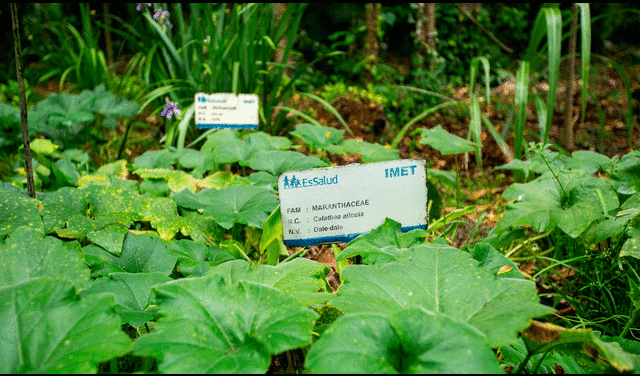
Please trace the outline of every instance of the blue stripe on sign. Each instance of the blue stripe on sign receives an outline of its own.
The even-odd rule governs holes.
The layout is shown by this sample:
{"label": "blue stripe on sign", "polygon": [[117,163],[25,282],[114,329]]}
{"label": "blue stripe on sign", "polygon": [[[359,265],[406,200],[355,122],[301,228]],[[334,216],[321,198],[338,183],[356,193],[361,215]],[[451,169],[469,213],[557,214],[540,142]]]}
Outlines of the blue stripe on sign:
{"label": "blue stripe on sign", "polygon": [[220,128],[245,129],[257,129],[259,125],[255,124],[201,124],[197,123],[196,125],[198,129]]}
{"label": "blue stripe on sign", "polygon": [[[295,239],[283,240],[288,245],[302,247],[321,244],[327,244],[336,243],[349,242],[364,233],[353,233],[355,234],[339,235],[301,239]],[[408,226],[400,228],[402,232],[407,232],[412,230],[419,229],[426,230],[427,227],[425,223],[424,225]]]}

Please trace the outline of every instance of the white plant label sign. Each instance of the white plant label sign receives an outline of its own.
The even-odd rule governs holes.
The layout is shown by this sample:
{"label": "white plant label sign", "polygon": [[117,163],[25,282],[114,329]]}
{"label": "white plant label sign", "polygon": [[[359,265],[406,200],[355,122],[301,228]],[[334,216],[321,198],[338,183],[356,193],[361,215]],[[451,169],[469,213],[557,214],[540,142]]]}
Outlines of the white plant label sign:
{"label": "white plant label sign", "polygon": [[212,128],[228,128],[239,129],[244,128],[253,129],[257,129],[259,120],[258,115],[259,102],[257,94],[214,93],[216,94],[197,93],[195,96],[195,118],[196,126],[201,129]]}
{"label": "white plant label sign", "polygon": [[381,225],[387,217],[401,223],[404,232],[414,229],[426,229],[427,219],[427,203],[426,170],[424,160],[396,160],[392,161],[285,172],[279,176],[278,184],[284,240],[286,244],[297,246],[306,246],[324,243],[346,242]]}

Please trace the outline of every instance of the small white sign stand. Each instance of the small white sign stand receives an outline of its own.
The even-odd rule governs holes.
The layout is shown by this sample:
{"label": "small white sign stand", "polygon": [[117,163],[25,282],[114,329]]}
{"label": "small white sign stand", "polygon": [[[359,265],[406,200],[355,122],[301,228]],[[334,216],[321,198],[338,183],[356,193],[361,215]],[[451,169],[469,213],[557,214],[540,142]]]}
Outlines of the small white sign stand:
{"label": "small white sign stand", "polygon": [[197,127],[201,129],[214,128],[253,129],[257,129],[259,121],[258,114],[259,102],[258,95],[252,94],[214,93],[216,94],[197,93],[195,96],[195,122]]}

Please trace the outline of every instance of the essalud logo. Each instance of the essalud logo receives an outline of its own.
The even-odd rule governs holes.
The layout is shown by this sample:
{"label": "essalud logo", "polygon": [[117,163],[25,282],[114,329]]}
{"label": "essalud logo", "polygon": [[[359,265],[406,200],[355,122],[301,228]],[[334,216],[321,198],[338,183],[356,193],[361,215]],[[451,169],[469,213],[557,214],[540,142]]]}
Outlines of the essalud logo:
{"label": "essalud logo", "polygon": [[295,175],[292,175],[290,179],[286,176],[284,177],[284,181],[283,181],[285,190],[286,189],[291,188],[295,188],[303,186],[299,179],[296,178]]}
{"label": "essalud logo", "polygon": [[316,186],[321,185],[329,185],[338,183],[338,178],[337,173],[335,176],[331,177],[324,176],[320,177],[316,177],[312,179],[305,179],[307,178],[299,179],[294,175],[290,176],[292,177],[285,176],[283,180],[283,189],[299,188]]}

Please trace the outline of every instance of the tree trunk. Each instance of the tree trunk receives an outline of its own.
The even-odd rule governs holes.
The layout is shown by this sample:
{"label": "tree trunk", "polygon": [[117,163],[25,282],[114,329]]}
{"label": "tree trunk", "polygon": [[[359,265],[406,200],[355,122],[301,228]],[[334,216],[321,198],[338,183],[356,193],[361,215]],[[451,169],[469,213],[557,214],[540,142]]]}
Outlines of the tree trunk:
{"label": "tree trunk", "polygon": [[364,45],[363,53],[366,64],[367,70],[364,76],[366,82],[372,82],[374,78],[374,72],[379,55],[380,43],[379,39],[380,17],[381,3],[367,3],[365,6],[366,20],[367,34]]}
{"label": "tree trunk", "polygon": [[575,4],[572,8],[572,17],[569,44],[569,58],[566,82],[565,111],[565,115],[564,124],[560,139],[561,144],[567,151],[571,151],[575,149],[574,138],[573,103],[573,98],[575,90],[574,86],[575,72],[575,58],[577,39],[577,23],[578,19],[577,14],[577,7]]}
{"label": "tree trunk", "polygon": [[367,35],[365,41],[364,56],[372,61],[378,60],[380,43],[379,44],[378,32],[380,15],[381,3],[367,3],[365,6],[366,17]]}
{"label": "tree trunk", "polygon": [[105,43],[107,55],[107,66],[110,67],[113,65],[114,61],[113,47],[112,44],[111,33],[109,29],[111,22],[111,18],[109,15],[108,3],[103,3],[103,14],[105,27],[104,29]]}
{"label": "tree trunk", "polygon": [[436,26],[436,3],[416,3],[417,12],[416,23],[415,41],[418,50],[417,53],[423,66],[430,67],[433,59],[436,55],[436,39],[437,35]]}

